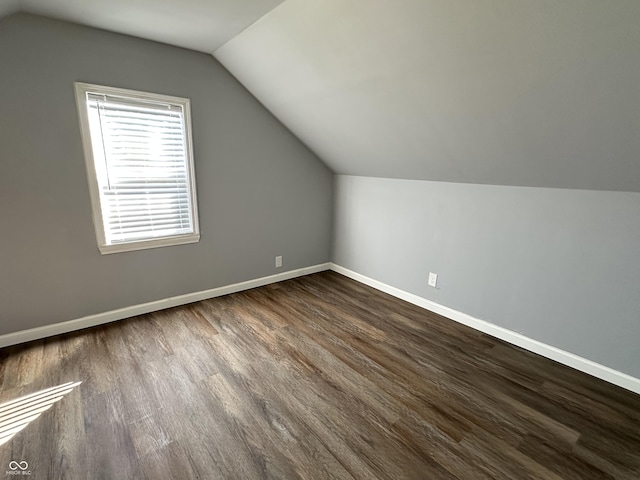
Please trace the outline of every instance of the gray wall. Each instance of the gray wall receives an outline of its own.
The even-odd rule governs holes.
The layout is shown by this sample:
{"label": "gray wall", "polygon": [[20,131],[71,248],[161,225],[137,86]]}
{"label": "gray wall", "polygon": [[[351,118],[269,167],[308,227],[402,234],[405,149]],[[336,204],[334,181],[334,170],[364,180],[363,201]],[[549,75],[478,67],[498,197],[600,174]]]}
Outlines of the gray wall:
{"label": "gray wall", "polygon": [[[346,268],[414,294],[634,376],[640,376],[640,194],[615,192],[479,185],[343,176],[336,176],[333,262]],[[439,273],[437,290],[427,286],[429,271]]]}
{"label": "gray wall", "polygon": [[[20,13],[0,21],[0,220],[0,334],[73,319],[110,310],[243,281],[329,261],[333,174],[279,123],[211,56],[129,37]],[[73,88],[75,80],[186,97],[192,100],[193,137],[201,234],[200,243],[102,256],[96,244]],[[274,269],[274,255],[284,256],[284,269]]]}

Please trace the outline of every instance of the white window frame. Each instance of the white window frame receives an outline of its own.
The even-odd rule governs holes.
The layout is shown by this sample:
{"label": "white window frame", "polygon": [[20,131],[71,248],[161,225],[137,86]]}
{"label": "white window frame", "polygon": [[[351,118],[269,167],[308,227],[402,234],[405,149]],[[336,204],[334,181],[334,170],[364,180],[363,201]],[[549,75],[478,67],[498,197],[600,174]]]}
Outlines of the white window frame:
{"label": "white window frame", "polygon": [[[200,237],[198,215],[191,129],[190,102],[189,98],[184,98],[85,83],[77,82],[74,84],[84,153],[92,208],[92,215],[99,249],[102,254],[107,254],[199,242]],[[121,97],[158,104],[166,104],[182,108],[184,123],[185,145],[188,167],[187,172],[188,178],[191,218],[193,229],[192,233],[133,240],[114,243],[108,243],[105,234],[99,184],[96,169],[87,103],[88,94],[95,94]]]}

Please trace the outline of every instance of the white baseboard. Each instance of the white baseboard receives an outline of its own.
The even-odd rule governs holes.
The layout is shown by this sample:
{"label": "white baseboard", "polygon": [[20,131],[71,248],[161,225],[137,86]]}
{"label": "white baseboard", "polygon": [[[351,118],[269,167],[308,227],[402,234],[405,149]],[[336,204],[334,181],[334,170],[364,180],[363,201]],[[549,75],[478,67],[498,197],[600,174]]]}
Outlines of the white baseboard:
{"label": "white baseboard", "polygon": [[203,300],[262,286],[330,269],[330,263],[325,263],[243,282],[221,287],[168,298],[88,316],[81,318],[7,334],[0,336],[0,348],[87,328],[147,313]]}
{"label": "white baseboard", "polygon": [[640,379],[631,376],[571,353],[527,337],[523,335],[415,295],[332,263],[326,263],[212,289],[168,298],[45,326],[0,335],[0,348],[83,329],[151,312],[199,301],[266,285],[327,270],[332,270],[391,295],[497,338],[634,392],[640,394]]}
{"label": "white baseboard", "polygon": [[434,302],[365,276],[335,264],[331,263],[331,270],[344,275],[350,278],[418,306],[439,314],[445,317],[540,355],[636,393],[640,394],[640,379],[631,376],[571,353],[543,343],[520,334]]}

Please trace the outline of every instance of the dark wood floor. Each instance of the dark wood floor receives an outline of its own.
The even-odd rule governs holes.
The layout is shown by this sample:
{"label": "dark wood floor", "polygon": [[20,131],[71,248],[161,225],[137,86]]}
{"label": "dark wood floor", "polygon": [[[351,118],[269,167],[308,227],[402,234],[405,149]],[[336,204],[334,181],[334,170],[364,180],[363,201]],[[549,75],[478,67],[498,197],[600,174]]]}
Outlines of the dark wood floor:
{"label": "dark wood floor", "polygon": [[0,478],[11,462],[28,462],[31,479],[296,479],[599,479],[640,479],[640,397],[432,314],[329,271],[314,275],[45,340],[0,350],[0,403],[67,382],[82,382],[4,445],[0,445]]}

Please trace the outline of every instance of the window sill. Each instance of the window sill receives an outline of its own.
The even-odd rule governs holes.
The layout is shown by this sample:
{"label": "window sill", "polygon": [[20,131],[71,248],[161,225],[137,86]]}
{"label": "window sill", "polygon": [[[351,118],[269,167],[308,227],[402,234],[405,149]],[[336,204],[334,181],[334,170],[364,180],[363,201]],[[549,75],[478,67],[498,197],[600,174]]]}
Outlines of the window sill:
{"label": "window sill", "polygon": [[123,253],[124,252],[171,246],[184,244],[195,243],[199,242],[200,238],[200,233],[194,234],[171,237],[165,237],[157,239],[142,240],[138,241],[106,245],[99,245],[99,249],[101,254]]}

